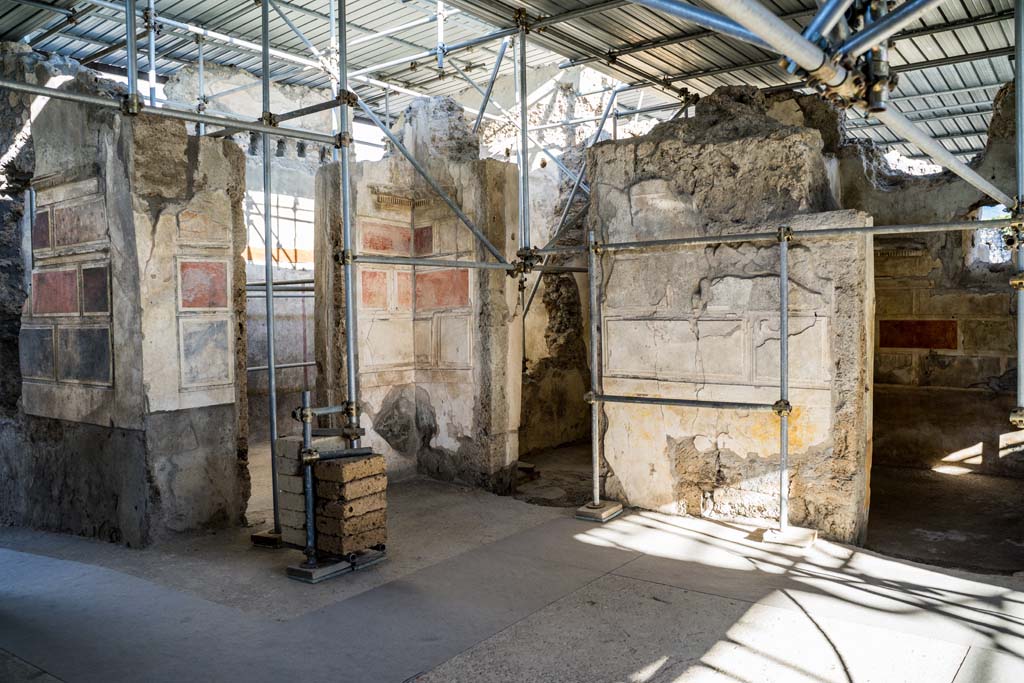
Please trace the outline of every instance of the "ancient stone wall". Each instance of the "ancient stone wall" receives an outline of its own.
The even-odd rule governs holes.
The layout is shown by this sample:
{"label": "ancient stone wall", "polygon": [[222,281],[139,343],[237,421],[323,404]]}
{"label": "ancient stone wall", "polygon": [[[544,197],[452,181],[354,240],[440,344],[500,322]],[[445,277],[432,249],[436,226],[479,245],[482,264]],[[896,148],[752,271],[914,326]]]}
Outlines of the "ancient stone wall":
{"label": "ancient stone wall", "polygon": [[[647,137],[595,145],[587,156],[594,189],[589,222],[602,241],[642,240],[761,231],[773,234],[781,224],[799,228],[867,225],[871,217],[855,212],[837,212],[824,168],[821,134],[808,128],[784,125],[767,116],[764,98],[751,89],[724,89],[699,103],[696,118],[658,125]],[[620,252],[602,256],[601,368],[605,393],[771,403],[778,398],[779,369],[778,248],[775,244],[741,243],[640,254]],[[790,265],[790,399],[795,408],[790,423],[790,522],[818,529],[831,538],[855,542],[863,538],[867,516],[867,472],[870,465],[872,308],[871,239],[853,236],[820,244],[809,240],[792,243]],[[767,520],[778,517],[778,418],[770,412],[604,404],[602,438],[608,495],[645,508],[717,518]]]}
{"label": "ancient stone wall", "polygon": [[[1008,282],[1015,269],[997,231],[985,230],[981,221],[973,231],[880,237],[875,240],[876,308],[875,424],[874,457],[876,464],[971,471],[1024,477],[1024,439],[1007,421],[1015,402],[1016,372],[1016,301]],[[978,207],[993,202],[948,171],[931,176],[909,176],[889,169],[878,150],[858,144],[842,150],[843,205],[874,212],[876,225],[942,222],[979,217]],[[996,94],[986,151],[971,163],[981,174],[1011,194],[1014,183],[1014,111],[1012,82]]]}
{"label": "ancient stone wall", "polygon": [[[361,397],[368,444],[387,456],[389,474],[397,477],[417,470],[440,478],[470,483],[501,492],[510,492],[517,446],[520,340],[515,323],[517,291],[515,283],[501,271],[363,264],[358,269],[357,290]],[[354,241],[359,253],[484,261],[486,253],[477,240],[396,151],[380,161],[353,163]],[[491,160],[482,161],[460,108],[445,97],[415,101],[396,125],[396,132],[419,160],[508,259],[515,258],[516,193],[514,166]],[[317,349],[319,402],[335,404],[345,399],[345,377],[339,361],[344,357],[344,289],[341,266],[332,258],[341,248],[339,166],[332,163],[317,176]]]}
{"label": "ancient stone wall", "polygon": [[[118,112],[53,99],[32,101],[30,132],[33,152],[34,221],[22,225],[31,274],[19,329],[20,407],[0,436],[0,466],[4,475],[3,521],[53,528],[143,545],[166,532],[237,523],[243,518],[248,489],[243,415],[236,408],[236,396],[244,394],[244,297],[241,152],[229,142],[189,139],[183,125],[145,115],[127,119]],[[123,91],[86,70],[72,70],[75,76],[59,87],[117,98]],[[24,70],[26,80],[41,73]]]}

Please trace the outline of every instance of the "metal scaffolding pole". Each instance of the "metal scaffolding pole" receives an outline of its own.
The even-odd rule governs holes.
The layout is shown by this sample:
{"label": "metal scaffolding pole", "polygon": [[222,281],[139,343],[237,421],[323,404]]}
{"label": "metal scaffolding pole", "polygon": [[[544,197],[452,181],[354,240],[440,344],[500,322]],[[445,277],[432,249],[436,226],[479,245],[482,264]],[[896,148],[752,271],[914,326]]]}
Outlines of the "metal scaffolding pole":
{"label": "metal scaffolding pole", "polygon": [[[276,442],[278,438],[275,351],[274,284],[273,261],[274,246],[272,224],[272,158],[270,148],[271,137],[267,132],[262,132],[261,139],[263,186],[264,248],[265,274],[265,301],[267,336],[267,369],[272,498],[273,502],[273,534],[281,534],[278,488],[278,478],[276,452]],[[271,119],[270,82],[269,23],[270,0],[261,0],[262,80],[262,104],[264,123],[269,123]]]}
{"label": "metal scaffolding pole", "polygon": [[[1021,236],[1021,222],[1024,217],[1024,138],[1024,0],[1016,0],[1014,21],[1015,37],[1015,57],[1014,64],[1015,86],[1015,129],[1016,197],[1012,212],[1016,227],[1018,246],[1016,250],[1016,258],[1017,280],[1024,278],[1024,246],[1020,245]],[[1011,414],[1011,423],[1020,428],[1024,428],[1024,368],[1024,303],[1024,282],[1016,290],[1017,318],[1017,385],[1016,408]]]}
{"label": "metal scaffolding pole", "polygon": [[520,29],[518,38],[517,59],[517,90],[519,102],[520,133],[518,158],[519,164],[519,185],[518,192],[520,237],[519,244],[521,249],[529,250],[530,246],[529,167],[529,134],[528,111],[527,58],[527,44],[525,27]]}
{"label": "metal scaffolding pole", "polygon": [[154,0],[148,0],[148,6],[146,14],[146,26],[148,34],[148,72],[149,100],[150,106],[155,106],[156,102],[156,28]]}
{"label": "metal scaffolding pole", "polygon": [[779,232],[779,256],[780,260],[779,281],[780,321],[779,325],[780,335],[779,357],[780,361],[780,398],[775,410],[780,419],[779,516],[779,529],[784,532],[788,526],[789,481],[788,464],[788,420],[790,412],[790,405],[788,399],[788,329],[789,325],[788,302],[788,244],[789,236],[785,228]]}
{"label": "metal scaffolding pole", "polygon": [[853,35],[847,40],[836,48],[836,53],[854,59],[877,45],[886,41],[892,36],[926,12],[941,4],[945,0],[908,0],[891,12]]}
{"label": "metal scaffolding pole", "polygon": [[[343,143],[339,151],[340,168],[342,232],[344,297],[345,303],[345,335],[347,395],[346,405],[347,427],[351,430],[348,437],[350,448],[358,448],[360,444],[359,431],[360,427],[358,337],[355,288],[356,278],[356,265],[354,257],[352,234],[353,229],[349,144],[352,139],[349,129],[349,109],[347,97],[339,97],[338,106],[339,134]],[[339,93],[348,93],[346,0],[337,0],[338,73]]]}
{"label": "metal scaffolding pole", "polygon": [[124,0],[124,11],[126,16],[125,27],[127,57],[126,61],[127,79],[127,86],[129,102],[129,111],[138,111],[140,103],[138,96],[138,74],[137,53],[135,0]]}
{"label": "metal scaffolding pole", "polygon": [[473,126],[473,134],[476,135],[484,117],[493,89],[496,80],[498,76],[503,59],[508,47],[509,39],[506,37],[500,45],[490,77],[480,105],[480,109]]}
{"label": "metal scaffolding pole", "polygon": [[[206,107],[205,82],[204,39],[200,36],[196,36],[197,54],[197,65],[198,81],[197,85],[198,91],[198,101],[196,109],[197,113],[203,113]],[[199,123],[197,130],[199,135],[202,136],[206,133],[206,123]]]}

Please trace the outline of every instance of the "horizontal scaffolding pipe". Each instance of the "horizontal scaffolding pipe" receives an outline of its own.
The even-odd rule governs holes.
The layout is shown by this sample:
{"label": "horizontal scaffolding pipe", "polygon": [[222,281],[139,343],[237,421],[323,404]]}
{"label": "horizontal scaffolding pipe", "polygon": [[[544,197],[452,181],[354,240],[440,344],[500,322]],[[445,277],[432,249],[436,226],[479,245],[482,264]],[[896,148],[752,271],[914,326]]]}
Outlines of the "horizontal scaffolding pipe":
{"label": "horizontal scaffolding pipe", "polygon": [[317,455],[308,459],[312,461],[326,461],[354,457],[361,457],[373,455],[373,449],[369,447],[362,447],[358,448],[348,448],[329,450],[317,450]]}
{"label": "horizontal scaffolding pipe", "polygon": [[[298,368],[312,367],[316,365],[316,361],[310,361],[306,362],[284,363],[275,363],[275,370]],[[268,366],[265,365],[261,366],[246,367],[247,372],[264,371],[269,370]]]}
{"label": "horizontal scaffolding pipe", "polygon": [[[217,126],[234,127],[243,130],[317,142],[334,146],[336,140],[334,136],[284,127],[276,127],[253,122],[166,108],[148,108],[145,113],[166,118]],[[121,100],[62,90],[0,78],[0,87],[22,92],[94,106],[121,110]]]}
{"label": "horizontal scaffolding pipe", "polygon": [[684,399],[674,399],[658,397],[633,396],[601,394],[599,395],[589,395],[588,399],[596,403],[615,403],[671,406],[676,407],[689,407],[719,409],[752,410],[762,410],[769,411],[773,409],[773,403],[761,403]]}
{"label": "horizontal scaffolding pipe", "polygon": [[[980,221],[972,220],[938,224],[920,224],[840,227],[803,230],[792,230],[792,239],[802,239],[862,234],[885,235],[958,231],[985,228],[1003,229],[1011,226],[1011,219]],[[645,241],[615,242],[600,245],[600,249],[605,252],[620,251],[642,251],[691,246],[708,246],[744,242],[776,242],[780,239],[778,232],[771,232],[742,233],[714,236]]]}
{"label": "horizontal scaffolding pipe", "polygon": [[533,266],[533,270],[542,273],[584,273],[588,272],[588,268],[583,266],[544,265]]}
{"label": "horizontal scaffolding pipe", "polygon": [[584,245],[574,245],[570,246],[550,246],[533,250],[534,253],[540,255],[553,255],[568,254],[585,253],[588,248]]}
{"label": "horizontal scaffolding pipe", "polygon": [[357,263],[382,264],[391,265],[445,267],[501,270],[506,271],[515,270],[515,265],[503,263],[423,258],[359,254],[353,257]]}
{"label": "horizontal scaffolding pipe", "polygon": [[[277,281],[276,279],[274,282],[275,287],[303,284],[304,285],[315,284],[315,280],[311,278],[307,278],[305,279],[283,280]],[[265,287],[266,283],[261,281],[257,281],[255,282],[247,282],[246,287]]]}

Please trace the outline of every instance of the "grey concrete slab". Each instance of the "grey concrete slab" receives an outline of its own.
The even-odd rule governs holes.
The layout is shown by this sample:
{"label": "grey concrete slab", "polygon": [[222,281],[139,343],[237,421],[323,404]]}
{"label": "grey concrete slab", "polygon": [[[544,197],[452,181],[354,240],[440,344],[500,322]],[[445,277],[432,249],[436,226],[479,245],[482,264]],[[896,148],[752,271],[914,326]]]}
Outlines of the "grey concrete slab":
{"label": "grey concrete slab", "polygon": [[868,681],[949,683],[956,673],[968,648],[900,633],[834,620],[816,620],[803,613],[690,592],[667,586],[610,575],[599,579],[417,679],[421,682],[482,683],[533,681],[642,681],[646,682],[737,681],[784,683],[794,681],[849,683]]}
{"label": "grey concrete slab", "polygon": [[640,552],[619,547],[612,542],[602,542],[600,534],[601,524],[583,521],[571,517],[569,512],[564,512],[562,517],[506,537],[490,545],[493,550],[519,556],[536,558],[551,562],[606,572],[613,570],[641,556]]}

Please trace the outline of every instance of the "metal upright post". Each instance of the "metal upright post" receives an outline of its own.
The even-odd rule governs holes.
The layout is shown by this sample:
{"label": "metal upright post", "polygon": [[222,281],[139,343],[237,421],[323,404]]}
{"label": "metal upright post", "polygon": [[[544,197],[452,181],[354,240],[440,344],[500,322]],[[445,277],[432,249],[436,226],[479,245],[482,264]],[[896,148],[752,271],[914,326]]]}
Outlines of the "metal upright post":
{"label": "metal upright post", "polygon": [[[337,27],[334,3],[329,3],[329,53],[331,57],[336,63],[338,56]],[[332,134],[337,135],[340,130],[340,110],[336,108],[332,114]],[[330,83],[332,98],[337,99],[340,85],[337,79],[331,78]],[[331,149],[332,161],[338,161],[338,147],[336,146]]]}
{"label": "metal upright post", "polygon": [[148,70],[149,102],[150,106],[156,106],[156,16],[154,0],[148,0],[148,5],[146,17],[148,36]]}
{"label": "metal upright post", "polygon": [[[203,113],[206,107],[205,84],[204,40],[202,36],[196,36],[197,49],[198,93],[197,113]],[[198,134],[201,136],[205,135],[206,129],[206,124],[201,122],[197,124],[198,126]]]}
{"label": "metal upright post", "polygon": [[483,120],[493,89],[494,85],[499,73],[501,65],[510,40],[506,37],[502,42],[499,47],[493,68],[485,91],[483,95],[478,114],[474,123],[473,130],[474,135],[478,133],[479,127]]}
{"label": "metal upright post", "polygon": [[598,273],[599,249],[594,230],[590,229],[588,233],[588,286],[590,309],[590,391],[586,397],[591,404],[592,458],[592,501],[577,509],[575,516],[579,519],[589,521],[606,522],[622,512],[622,504],[609,501],[602,501],[600,487],[600,462],[602,442],[600,427],[600,419],[602,386],[600,372],[600,338],[601,334],[600,291],[602,276]]}
{"label": "metal upright post", "polygon": [[1015,76],[1016,192],[1015,205],[1012,209],[1012,218],[1016,229],[1018,245],[1016,252],[1016,267],[1018,275],[1015,279],[1017,311],[1017,387],[1016,408],[1011,414],[1011,422],[1019,429],[1024,428],[1024,307],[1024,247],[1021,243],[1024,218],[1024,141],[1024,0],[1016,0],[1015,5],[1014,25],[1015,31],[1015,58],[1014,62]]}
{"label": "metal upright post", "polygon": [[526,36],[526,27],[521,27],[519,31],[518,49],[516,54],[518,65],[517,90],[519,94],[520,133],[519,150],[519,169],[520,175],[519,194],[520,248],[528,251],[531,247],[530,230],[529,187],[529,130],[527,110],[528,110]]}
{"label": "metal upright post", "polygon": [[[317,564],[315,517],[315,493],[313,477],[313,463],[303,460],[303,475],[304,505],[306,531],[304,552],[306,559],[302,566],[306,568],[315,568]],[[301,398],[301,413],[303,446],[301,457],[305,459],[312,449],[312,423],[313,419],[310,390],[303,390]]]}
{"label": "metal upright post", "polygon": [[[356,266],[353,253],[349,148],[352,140],[349,130],[349,120],[347,62],[346,0],[337,0],[338,44],[338,79],[340,96],[339,101],[339,125],[341,141],[340,158],[341,207],[343,238],[343,274],[344,284],[347,397],[346,408],[348,427],[354,431],[360,428],[359,392],[358,335],[355,292]],[[351,432],[349,439],[351,448],[359,448],[360,442],[357,432]]]}
{"label": "metal upright post", "polygon": [[780,458],[779,529],[784,532],[788,526],[788,506],[789,488],[788,465],[788,420],[790,409],[788,397],[788,244],[791,234],[787,227],[780,230],[779,241],[780,272],[779,281],[780,321],[779,325],[780,343],[780,398],[775,409],[780,418]]}
{"label": "metal upright post", "polygon": [[444,17],[445,11],[443,2],[439,0],[436,4],[436,32],[437,36],[436,47],[437,67],[439,71],[443,71],[444,65],[445,50],[444,35]]}
{"label": "metal upright post", "polygon": [[[273,533],[281,533],[278,494],[278,479],[276,455],[276,441],[278,437],[277,416],[274,297],[274,284],[273,261],[274,248],[272,224],[272,170],[271,139],[267,131],[261,134],[261,144],[263,179],[263,195],[265,281],[267,338],[268,396],[273,512]],[[268,124],[272,121],[270,93],[269,17],[270,7],[269,0],[261,0],[262,82],[262,95],[263,123]]]}
{"label": "metal upright post", "polygon": [[141,106],[138,95],[137,30],[136,23],[136,5],[135,0],[124,0],[126,41],[125,45],[126,53],[127,88],[127,102],[126,111],[130,114],[138,113]]}

